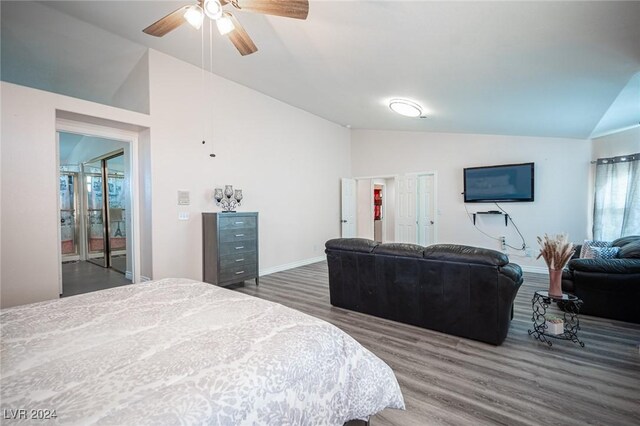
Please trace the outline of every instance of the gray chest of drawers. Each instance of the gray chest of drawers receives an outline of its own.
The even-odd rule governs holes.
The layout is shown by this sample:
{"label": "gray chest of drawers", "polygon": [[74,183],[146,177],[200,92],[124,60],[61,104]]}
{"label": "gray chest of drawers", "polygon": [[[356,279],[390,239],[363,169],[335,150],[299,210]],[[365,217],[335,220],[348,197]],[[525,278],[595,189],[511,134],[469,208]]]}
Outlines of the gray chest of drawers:
{"label": "gray chest of drawers", "polygon": [[203,281],[220,286],[224,286],[245,281],[254,278],[257,286],[259,284],[258,228],[258,212],[235,212],[233,213],[203,213]]}

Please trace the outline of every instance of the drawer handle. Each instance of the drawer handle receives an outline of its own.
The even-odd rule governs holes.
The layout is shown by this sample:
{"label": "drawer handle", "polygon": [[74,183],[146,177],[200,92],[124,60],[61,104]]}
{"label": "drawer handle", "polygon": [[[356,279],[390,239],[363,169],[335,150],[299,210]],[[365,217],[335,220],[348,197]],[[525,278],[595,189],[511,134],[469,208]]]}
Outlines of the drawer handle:
{"label": "drawer handle", "polygon": [[243,224],[245,223],[242,221],[236,221],[235,223],[236,225]]}
{"label": "drawer handle", "polygon": [[234,261],[239,262],[244,261],[244,258],[240,258],[242,259],[237,259]]}
{"label": "drawer handle", "polygon": [[236,250],[242,249],[245,247],[243,246],[238,246],[240,247],[235,247]]}
{"label": "drawer handle", "polygon": [[237,272],[234,274],[238,275],[244,273],[245,271],[244,270],[242,271]]}
{"label": "drawer handle", "polygon": [[235,234],[235,237],[242,237],[246,234]]}

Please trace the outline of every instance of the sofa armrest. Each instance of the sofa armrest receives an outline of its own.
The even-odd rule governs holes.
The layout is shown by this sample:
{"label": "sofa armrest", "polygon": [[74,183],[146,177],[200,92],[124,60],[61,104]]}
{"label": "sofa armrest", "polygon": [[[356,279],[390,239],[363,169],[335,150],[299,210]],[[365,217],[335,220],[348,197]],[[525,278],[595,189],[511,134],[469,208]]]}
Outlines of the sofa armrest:
{"label": "sofa armrest", "polygon": [[640,273],[640,259],[574,259],[569,262],[568,267],[570,271],[593,272],[617,274]]}
{"label": "sofa armrest", "polygon": [[517,284],[521,284],[523,280],[523,276],[521,267],[514,263],[509,263],[501,267],[500,268],[500,272],[507,276]]}

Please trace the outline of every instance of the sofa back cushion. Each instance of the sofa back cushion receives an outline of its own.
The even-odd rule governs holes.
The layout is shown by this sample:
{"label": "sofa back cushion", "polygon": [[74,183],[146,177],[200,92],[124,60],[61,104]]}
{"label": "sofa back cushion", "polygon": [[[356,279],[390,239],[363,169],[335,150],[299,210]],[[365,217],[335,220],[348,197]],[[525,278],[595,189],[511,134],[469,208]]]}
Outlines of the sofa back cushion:
{"label": "sofa back cushion", "polygon": [[424,251],[424,258],[427,259],[452,262],[457,262],[473,264],[495,266],[503,266],[508,264],[509,260],[506,254],[498,251],[484,248],[450,244],[437,244],[426,247]]}
{"label": "sofa back cushion", "polygon": [[373,253],[382,255],[399,256],[422,258],[425,247],[419,245],[406,243],[386,243],[378,245],[374,250]]}
{"label": "sofa back cushion", "polygon": [[328,240],[325,244],[325,248],[328,249],[359,252],[370,253],[380,244],[376,242],[368,239],[360,238],[339,238]]}
{"label": "sofa back cushion", "polygon": [[621,246],[618,255],[619,258],[634,259],[640,259],[640,239],[636,242],[632,242]]}
{"label": "sofa back cushion", "polygon": [[627,236],[619,238],[615,240],[611,243],[612,246],[621,247],[628,244],[633,243],[640,242],[640,236],[635,235],[637,236]]}

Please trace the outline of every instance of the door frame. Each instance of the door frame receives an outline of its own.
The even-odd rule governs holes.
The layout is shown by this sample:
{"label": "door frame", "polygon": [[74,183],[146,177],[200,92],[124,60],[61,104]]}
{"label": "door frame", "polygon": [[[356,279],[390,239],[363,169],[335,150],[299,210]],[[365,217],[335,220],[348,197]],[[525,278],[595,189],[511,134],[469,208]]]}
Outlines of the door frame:
{"label": "door frame", "polygon": [[[371,180],[370,189],[371,203],[369,203],[369,217],[373,218],[374,211],[373,206],[373,194],[374,186],[373,179],[395,179],[397,180],[400,175],[386,175],[366,176],[352,177],[356,182],[356,201],[357,199],[357,180]],[[386,199],[387,186],[385,182],[383,190],[383,219],[386,215],[387,210]],[[387,239],[386,220],[383,220],[383,224],[382,229],[382,236],[383,242]],[[357,228],[357,221],[356,223],[356,230]],[[394,223],[394,228],[396,226]],[[393,202],[395,203],[395,199]],[[356,217],[357,220],[357,214]]]}
{"label": "door frame", "polygon": [[[141,253],[140,246],[140,217],[139,194],[139,136],[138,132],[61,118],[56,118],[56,175],[59,175],[60,164],[59,141],[59,132],[72,133],[120,141],[129,144],[129,157],[131,209],[131,248],[132,256],[131,263],[132,283],[137,283],[141,281],[140,276]],[[59,291],[62,295],[62,250],[59,243],[57,249]],[[59,215],[60,205],[60,194],[59,185],[57,185],[57,210],[55,214]],[[61,228],[57,226],[58,241],[61,241]]]}
{"label": "door frame", "polygon": [[[438,208],[438,178],[437,171],[425,171],[423,172],[417,172],[405,173],[405,176],[415,176],[416,180],[417,180],[419,176],[429,175],[433,176],[433,204],[434,215],[433,236],[434,241],[431,244],[437,244],[438,240],[438,232],[439,218],[440,216]],[[416,214],[418,208],[418,204],[416,201]],[[418,192],[418,185],[416,185],[416,190]],[[419,194],[416,192],[416,199]],[[417,213],[415,218],[417,219]],[[417,240],[417,234],[416,237]]]}

